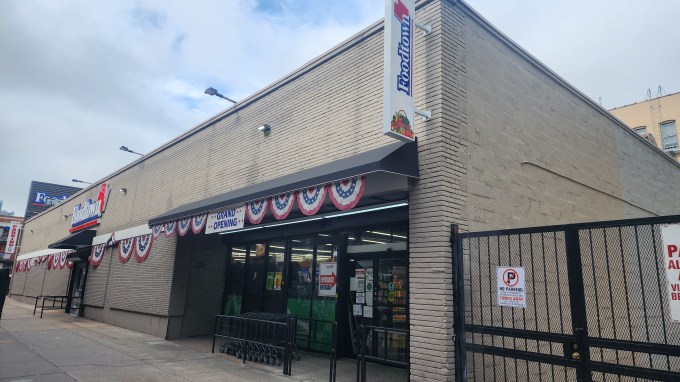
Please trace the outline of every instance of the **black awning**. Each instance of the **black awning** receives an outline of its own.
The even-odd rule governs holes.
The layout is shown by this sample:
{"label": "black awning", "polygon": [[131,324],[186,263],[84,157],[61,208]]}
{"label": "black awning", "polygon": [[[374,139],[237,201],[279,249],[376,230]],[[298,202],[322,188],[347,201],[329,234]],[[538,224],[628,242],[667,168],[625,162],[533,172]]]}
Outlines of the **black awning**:
{"label": "black awning", "polygon": [[384,172],[414,178],[419,178],[419,171],[416,142],[408,143],[397,142],[378,148],[278,178],[242,188],[176,208],[150,220],[149,225],[161,223],[238,204],[304,188],[322,184],[355,176],[379,172]]}
{"label": "black awning", "polygon": [[96,236],[96,230],[84,230],[79,232],[72,234],[60,240],[48,245],[48,248],[55,249],[77,249],[91,246],[93,238]]}

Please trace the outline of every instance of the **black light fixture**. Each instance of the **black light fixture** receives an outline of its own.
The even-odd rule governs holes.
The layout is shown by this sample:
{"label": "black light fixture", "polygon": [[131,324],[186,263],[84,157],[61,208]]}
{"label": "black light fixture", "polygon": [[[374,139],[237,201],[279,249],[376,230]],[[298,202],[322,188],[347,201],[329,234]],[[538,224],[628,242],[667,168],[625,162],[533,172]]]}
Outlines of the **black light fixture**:
{"label": "black light fixture", "polygon": [[72,179],[72,182],[76,183],[91,184],[93,183],[89,182],[88,182],[76,179]]}
{"label": "black light fixture", "polygon": [[204,93],[212,96],[216,96],[229,101],[235,104],[238,102],[236,101],[235,101],[225,96],[220,93],[215,89],[211,87],[210,87],[206,89]]}
{"label": "black light fixture", "polygon": [[135,154],[141,156],[145,155],[144,154],[138,153],[132,150],[131,150],[125,146],[121,146],[119,149],[119,150]]}

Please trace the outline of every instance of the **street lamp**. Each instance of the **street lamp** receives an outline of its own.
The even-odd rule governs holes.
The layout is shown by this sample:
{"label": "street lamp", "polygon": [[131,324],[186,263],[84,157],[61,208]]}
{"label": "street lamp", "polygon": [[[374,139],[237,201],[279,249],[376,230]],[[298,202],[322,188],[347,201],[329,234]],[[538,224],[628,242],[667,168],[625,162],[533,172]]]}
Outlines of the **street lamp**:
{"label": "street lamp", "polygon": [[93,183],[89,182],[88,182],[80,180],[74,178],[73,180],[72,178],[72,182],[78,183],[91,184]]}
{"label": "street lamp", "polygon": [[143,156],[143,154],[135,152],[136,151],[131,150],[125,146],[121,146],[119,149],[122,151],[123,151],[139,155],[139,156]]}
{"label": "street lamp", "polygon": [[211,95],[212,96],[216,96],[222,98],[231,102],[235,104],[238,102],[236,101],[235,101],[221,94],[215,89],[211,87],[210,87],[205,90],[205,94]]}

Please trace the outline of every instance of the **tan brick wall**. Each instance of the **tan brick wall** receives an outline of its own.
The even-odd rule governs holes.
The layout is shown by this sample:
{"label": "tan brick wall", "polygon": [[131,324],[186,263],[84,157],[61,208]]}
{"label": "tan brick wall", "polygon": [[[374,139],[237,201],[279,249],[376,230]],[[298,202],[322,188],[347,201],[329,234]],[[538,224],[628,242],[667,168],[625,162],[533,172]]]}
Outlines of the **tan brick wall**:
{"label": "tan brick wall", "polygon": [[118,261],[116,247],[108,247],[101,262],[97,267],[89,266],[86,285],[86,292],[84,296],[84,304],[90,306],[99,307],[103,307],[105,302],[107,286],[110,274],[111,265],[113,261]]}

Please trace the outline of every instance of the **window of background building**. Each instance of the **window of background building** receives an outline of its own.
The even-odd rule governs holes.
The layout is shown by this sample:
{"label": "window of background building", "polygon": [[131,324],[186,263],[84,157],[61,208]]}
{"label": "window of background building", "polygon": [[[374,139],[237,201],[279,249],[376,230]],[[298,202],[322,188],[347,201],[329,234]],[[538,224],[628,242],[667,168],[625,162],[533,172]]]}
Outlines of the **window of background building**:
{"label": "window of background building", "polygon": [[675,121],[668,121],[660,124],[663,148],[666,149],[673,149],[678,147],[678,142],[677,137],[676,126]]}
{"label": "window of background building", "polygon": [[646,126],[640,126],[633,129],[637,134],[642,136],[648,133],[647,132]]}

